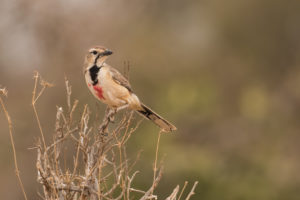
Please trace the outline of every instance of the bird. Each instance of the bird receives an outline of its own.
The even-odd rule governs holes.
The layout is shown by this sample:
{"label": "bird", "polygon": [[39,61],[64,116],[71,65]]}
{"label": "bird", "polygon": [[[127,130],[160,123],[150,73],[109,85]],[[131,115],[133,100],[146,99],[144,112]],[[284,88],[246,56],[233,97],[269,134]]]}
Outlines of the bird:
{"label": "bird", "polygon": [[114,53],[112,51],[102,46],[96,46],[91,48],[90,48],[85,57],[84,65],[83,69],[86,83],[90,91],[98,100],[107,105],[113,110],[118,111],[125,108],[129,108],[135,111],[147,119],[151,121],[159,127],[161,131],[165,132],[169,132],[174,131],[177,129],[174,125],[159,115],[140,101],[138,97],[133,91],[131,86],[128,80],[116,69],[105,63],[108,57]]}

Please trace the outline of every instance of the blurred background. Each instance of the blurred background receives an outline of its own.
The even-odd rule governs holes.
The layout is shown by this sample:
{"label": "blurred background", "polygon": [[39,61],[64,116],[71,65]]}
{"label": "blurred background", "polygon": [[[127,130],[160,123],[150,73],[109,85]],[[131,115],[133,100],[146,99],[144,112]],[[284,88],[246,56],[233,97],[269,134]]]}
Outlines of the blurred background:
{"label": "blurred background", "polygon": [[[14,124],[14,134],[22,178],[28,195],[30,199],[38,199],[39,186],[36,181],[36,151],[27,149],[33,147],[39,136],[38,127],[30,104],[33,86],[33,71],[38,70],[44,79],[54,84],[54,88],[48,89],[39,101],[37,106],[48,141],[51,140],[54,127],[56,105],[66,106],[66,95],[64,83],[64,75],[68,77],[72,86],[74,98],[80,101],[80,110],[86,102],[92,108],[92,115],[103,115],[105,106],[97,102],[87,89],[82,72],[83,59],[88,49],[94,45],[103,45],[115,52],[107,62],[123,72],[125,61],[130,63],[130,80],[134,90],[146,104],[175,124],[179,130],[174,134],[163,135],[159,155],[165,158],[165,172],[157,191],[161,199],[165,198],[177,184],[183,185],[185,181],[199,181],[194,199],[212,200],[219,199],[264,200],[299,199],[300,193],[300,147],[299,143],[300,139],[300,55],[300,1],[266,0],[196,0],[192,1],[168,0],[117,0],[113,1],[105,0],[54,0],[50,1],[18,0],[0,0],[0,84],[8,89],[8,96],[5,100]],[[141,173],[135,181],[142,188],[149,186],[152,180],[152,167],[158,128],[145,120],[131,139],[130,150],[134,156],[139,149],[143,150],[139,166]],[[13,164],[13,158],[6,121],[1,109],[0,114],[0,178],[0,199],[23,199],[16,179]]]}

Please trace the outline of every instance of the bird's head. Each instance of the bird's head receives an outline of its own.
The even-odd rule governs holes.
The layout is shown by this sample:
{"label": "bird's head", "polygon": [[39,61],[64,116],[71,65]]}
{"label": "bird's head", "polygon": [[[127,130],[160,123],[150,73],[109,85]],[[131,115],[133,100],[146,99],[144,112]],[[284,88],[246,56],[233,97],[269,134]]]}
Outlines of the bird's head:
{"label": "bird's head", "polygon": [[85,63],[86,63],[88,67],[96,65],[100,67],[105,61],[108,57],[108,56],[112,54],[113,52],[104,47],[101,46],[97,46],[90,49],[89,50],[87,54],[85,59]]}

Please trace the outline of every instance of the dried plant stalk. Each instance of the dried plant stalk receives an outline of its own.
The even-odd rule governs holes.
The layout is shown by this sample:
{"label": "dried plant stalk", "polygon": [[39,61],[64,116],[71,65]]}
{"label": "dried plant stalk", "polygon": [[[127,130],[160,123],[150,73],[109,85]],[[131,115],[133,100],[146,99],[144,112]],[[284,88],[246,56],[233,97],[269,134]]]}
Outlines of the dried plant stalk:
{"label": "dried plant stalk", "polygon": [[6,96],[7,96],[8,91],[4,88],[2,89],[0,89],[0,103],[3,110],[8,123],[9,128],[9,132],[11,144],[12,145],[13,153],[14,163],[15,171],[19,184],[19,185],[21,189],[25,200],[27,200],[27,196],[21,179],[20,174],[19,168],[18,165],[16,152],[14,140],[13,133],[13,127],[11,119],[9,114],[7,110],[3,100],[1,96],[1,95]]}
{"label": "dried plant stalk", "polygon": [[[125,113],[120,121],[109,127],[116,112],[108,108],[102,121],[98,128],[92,127],[89,122],[90,116],[89,108],[85,104],[80,118],[74,117],[74,113],[78,113],[78,100],[72,102],[71,95],[71,86],[66,78],[67,96],[67,111],[60,107],[57,108],[56,120],[55,125],[53,140],[51,144],[47,145],[44,139],[44,134],[42,128],[35,106],[35,104],[47,86],[47,82],[43,81],[37,72],[34,77],[35,82],[32,103],[42,140],[37,146],[37,161],[36,165],[38,173],[38,181],[43,187],[43,198],[47,200],[84,200],[88,199],[93,200],[119,200],[117,199],[129,200],[141,195],[140,200],[151,200],[158,199],[157,195],[154,195],[154,190],[158,185],[163,173],[163,167],[158,165],[158,156],[159,144],[161,133],[159,133],[156,147],[153,174],[153,180],[149,189],[144,191],[133,186],[134,178],[139,174],[138,170],[132,170],[137,160],[130,161],[127,157],[126,145],[130,137],[138,127],[141,121],[134,126],[132,125],[133,112],[129,112]],[[175,200],[180,187],[178,185],[167,199]],[[69,152],[73,157],[73,165],[66,161]],[[37,82],[41,83],[41,89],[38,93],[37,88]],[[187,199],[194,193],[194,186],[193,188]]]}

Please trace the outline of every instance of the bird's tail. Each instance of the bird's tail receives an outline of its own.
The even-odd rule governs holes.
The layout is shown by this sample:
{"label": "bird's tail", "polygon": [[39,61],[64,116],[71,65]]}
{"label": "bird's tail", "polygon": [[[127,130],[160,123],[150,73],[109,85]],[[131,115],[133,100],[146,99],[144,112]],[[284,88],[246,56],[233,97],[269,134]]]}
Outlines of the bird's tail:
{"label": "bird's tail", "polygon": [[168,132],[176,130],[177,128],[172,124],[157,114],[149,108],[143,104],[141,104],[141,107],[142,109],[137,110],[137,112],[146,118],[150,120],[163,130],[163,131]]}

